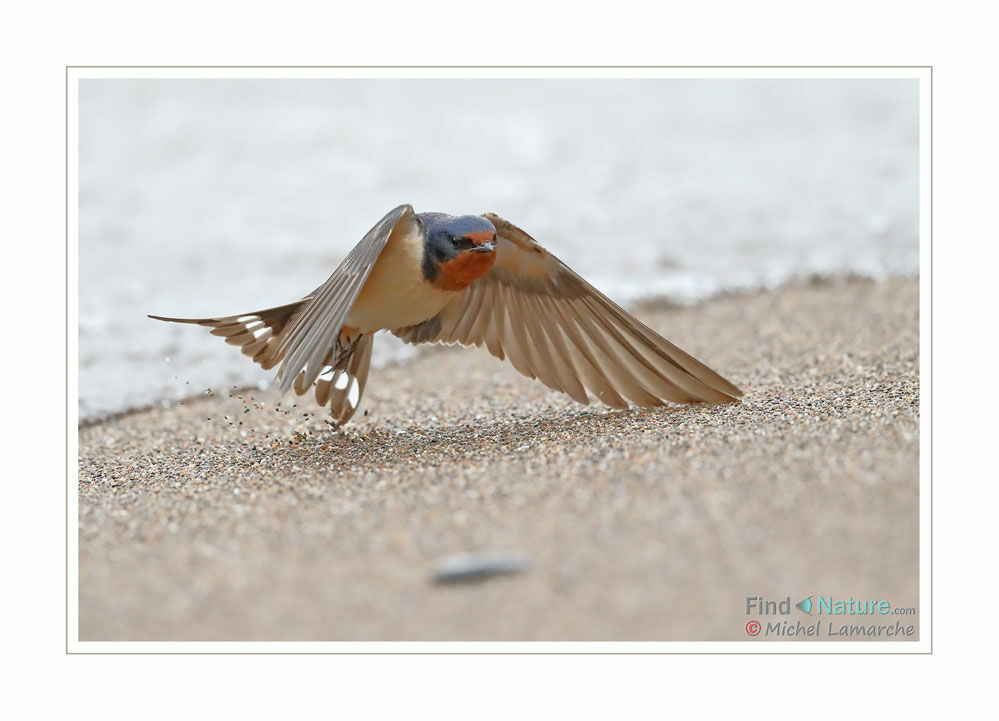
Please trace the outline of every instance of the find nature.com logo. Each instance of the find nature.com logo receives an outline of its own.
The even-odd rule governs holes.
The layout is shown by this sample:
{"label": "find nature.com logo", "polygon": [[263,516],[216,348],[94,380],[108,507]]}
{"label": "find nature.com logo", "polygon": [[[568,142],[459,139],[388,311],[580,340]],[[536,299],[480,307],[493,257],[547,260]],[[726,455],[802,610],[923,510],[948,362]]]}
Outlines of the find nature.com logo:
{"label": "find nature.com logo", "polygon": [[[904,625],[898,618],[893,625],[885,616],[894,615],[910,616],[916,614],[916,608],[894,607],[888,600],[856,600],[851,597],[845,599],[812,594],[793,604],[794,608],[809,617],[815,616],[815,621],[766,618],[773,616],[790,616],[792,607],[791,595],[779,600],[767,599],[762,596],[746,596],[745,614],[762,618],[750,618],[745,625],[745,631],[748,637],[773,637],[786,638],[799,637],[826,638],[847,637],[898,638],[915,636],[915,624]],[[827,614],[829,619],[817,618]],[[854,623],[843,623],[848,620]]]}

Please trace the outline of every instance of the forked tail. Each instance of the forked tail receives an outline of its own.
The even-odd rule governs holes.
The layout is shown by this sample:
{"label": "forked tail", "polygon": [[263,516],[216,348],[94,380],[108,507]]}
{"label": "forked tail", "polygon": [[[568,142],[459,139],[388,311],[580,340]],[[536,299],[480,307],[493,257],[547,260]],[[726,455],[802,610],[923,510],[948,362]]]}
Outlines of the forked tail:
{"label": "forked tail", "polygon": [[[373,344],[373,334],[356,335],[350,338],[342,333],[336,347],[326,359],[326,364],[314,384],[316,401],[321,405],[329,404],[334,422],[340,425],[345,424],[357,410],[364,392],[370,366],[371,353]],[[295,392],[301,396],[308,390],[303,386],[305,374],[304,368],[296,378],[294,385]]]}

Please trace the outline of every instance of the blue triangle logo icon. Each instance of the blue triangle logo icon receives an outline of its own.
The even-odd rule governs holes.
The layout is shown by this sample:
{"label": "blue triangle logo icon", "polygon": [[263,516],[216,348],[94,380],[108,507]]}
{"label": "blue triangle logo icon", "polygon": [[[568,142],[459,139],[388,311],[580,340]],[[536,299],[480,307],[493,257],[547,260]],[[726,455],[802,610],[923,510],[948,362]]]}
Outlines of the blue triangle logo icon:
{"label": "blue triangle logo icon", "polygon": [[795,607],[799,609],[807,614],[810,614],[812,606],[811,595],[801,600],[795,604]]}

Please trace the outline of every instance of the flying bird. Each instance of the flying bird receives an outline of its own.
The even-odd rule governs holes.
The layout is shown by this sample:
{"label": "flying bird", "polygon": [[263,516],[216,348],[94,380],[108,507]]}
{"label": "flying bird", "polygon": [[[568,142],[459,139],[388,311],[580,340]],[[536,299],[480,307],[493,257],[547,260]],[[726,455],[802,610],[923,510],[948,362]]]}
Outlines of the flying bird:
{"label": "flying bird", "polygon": [[280,363],[277,378],[283,393],[292,387],[299,396],[313,388],[319,405],[330,405],[333,421],[342,426],[358,408],[366,386],[374,333],[386,329],[410,344],[439,343],[483,346],[500,359],[508,359],[519,372],[586,405],[592,395],[610,407],[650,406],[701,401],[713,403],[735,402],[742,393],[736,386],[653,331],[592,286],[522,230],[495,214],[454,216],[442,213],[416,213],[408,203],[389,212],[363,237],[324,284],[303,299],[277,307],[226,317],[189,319],[148,316],[157,320],[204,325],[268,370]]}

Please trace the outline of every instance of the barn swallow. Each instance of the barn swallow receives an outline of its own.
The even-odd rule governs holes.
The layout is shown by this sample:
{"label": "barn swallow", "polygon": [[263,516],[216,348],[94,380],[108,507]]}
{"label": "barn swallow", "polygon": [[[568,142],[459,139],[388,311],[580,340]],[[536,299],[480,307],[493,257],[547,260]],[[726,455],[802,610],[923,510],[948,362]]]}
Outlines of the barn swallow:
{"label": "barn swallow", "polygon": [[354,415],[366,388],[374,333],[386,329],[410,344],[439,343],[484,346],[496,357],[509,360],[518,371],[587,405],[590,393],[612,408],[664,405],[667,401],[723,403],[738,400],[740,389],[656,333],[605,296],[519,228],[494,214],[453,216],[442,213],[415,213],[411,205],[401,205],[384,216],[358,243],[323,285],[299,301],[272,308],[227,317],[190,319],[149,316],[158,320],[205,325],[267,370],[281,363],[277,376],[282,393],[291,388],[300,396],[312,387],[319,405],[329,405],[335,422],[341,426]]}

